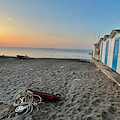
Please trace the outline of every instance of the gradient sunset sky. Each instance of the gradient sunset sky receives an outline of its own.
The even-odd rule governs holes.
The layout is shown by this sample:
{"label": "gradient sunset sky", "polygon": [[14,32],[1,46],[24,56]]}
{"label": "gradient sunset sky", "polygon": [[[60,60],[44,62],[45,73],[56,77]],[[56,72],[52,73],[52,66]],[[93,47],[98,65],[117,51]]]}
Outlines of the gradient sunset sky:
{"label": "gradient sunset sky", "polygon": [[120,12],[119,14],[120,8],[120,0],[0,0],[0,46],[19,47],[38,47],[61,48],[83,48],[88,49],[92,48],[93,43],[96,43],[98,39],[97,38],[98,36],[102,37],[106,34],[109,34],[112,30],[113,29],[119,29],[120,27]]}

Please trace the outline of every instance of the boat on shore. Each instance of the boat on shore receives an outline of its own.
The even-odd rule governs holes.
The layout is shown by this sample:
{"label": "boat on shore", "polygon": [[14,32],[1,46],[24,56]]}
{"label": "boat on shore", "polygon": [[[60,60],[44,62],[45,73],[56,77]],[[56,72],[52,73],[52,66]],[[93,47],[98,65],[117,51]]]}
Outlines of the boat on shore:
{"label": "boat on shore", "polygon": [[17,58],[22,59],[29,59],[29,58],[26,54],[26,56],[21,55],[17,55]]}

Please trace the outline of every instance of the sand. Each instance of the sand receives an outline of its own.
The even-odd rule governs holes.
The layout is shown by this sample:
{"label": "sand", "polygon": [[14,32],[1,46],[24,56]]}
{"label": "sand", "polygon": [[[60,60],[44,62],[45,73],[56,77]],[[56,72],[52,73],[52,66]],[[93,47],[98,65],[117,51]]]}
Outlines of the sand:
{"label": "sand", "polygon": [[19,91],[23,89],[28,87],[28,85],[33,81],[37,81],[32,87],[37,90],[44,92],[53,93],[59,93],[61,96],[61,100],[57,102],[53,103],[43,103],[38,106],[39,110],[36,115],[26,117],[25,120],[82,120],[120,120],[120,88],[108,78],[91,62],[83,62],[76,60],[67,60],[45,59],[34,59],[22,60],[14,58],[0,58],[0,114],[2,117],[4,111],[9,111],[9,107],[13,103],[12,99],[15,94]]}

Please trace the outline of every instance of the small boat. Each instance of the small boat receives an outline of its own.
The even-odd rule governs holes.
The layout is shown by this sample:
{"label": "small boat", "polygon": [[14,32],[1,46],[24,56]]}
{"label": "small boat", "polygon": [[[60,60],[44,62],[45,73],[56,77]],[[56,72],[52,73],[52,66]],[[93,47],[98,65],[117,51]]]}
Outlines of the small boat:
{"label": "small boat", "polygon": [[22,59],[27,59],[30,58],[26,55],[27,56],[17,55],[17,58]]}

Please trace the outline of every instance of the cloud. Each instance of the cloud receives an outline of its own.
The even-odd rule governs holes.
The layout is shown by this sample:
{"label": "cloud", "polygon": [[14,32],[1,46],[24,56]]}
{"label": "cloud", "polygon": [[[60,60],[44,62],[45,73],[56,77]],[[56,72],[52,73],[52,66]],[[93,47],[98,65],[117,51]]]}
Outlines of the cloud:
{"label": "cloud", "polygon": [[9,21],[13,20],[11,19],[13,18],[8,18]]}
{"label": "cloud", "polygon": [[50,36],[59,37],[60,38],[64,38],[64,36],[56,34],[47,34]]}

